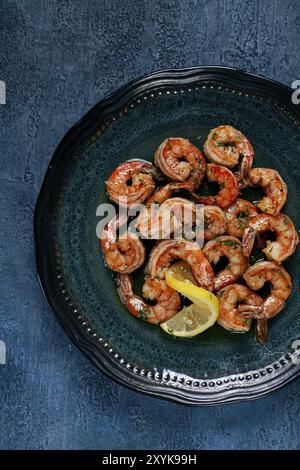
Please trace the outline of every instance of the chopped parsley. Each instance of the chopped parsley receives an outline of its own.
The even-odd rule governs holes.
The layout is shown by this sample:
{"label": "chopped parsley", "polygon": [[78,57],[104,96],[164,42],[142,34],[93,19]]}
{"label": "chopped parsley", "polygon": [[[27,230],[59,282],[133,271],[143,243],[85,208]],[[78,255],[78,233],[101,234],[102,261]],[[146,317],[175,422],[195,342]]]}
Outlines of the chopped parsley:
{"label": "chopped parsley", "polygon": [[239,220],[243,218],[247,217],[248,214],[247,213],[242,211],[242,212],[239,213],[237,217],[237,220]]}
{"label": "chopped parsley", "polygon": [[223,241],[223,245],[228,246],[236,246],[237,244],[237,242],[232,240],[227,240],[229,241]]}
{"label": "chopped parsley", "polygon": [[140,311],[140,318],[144,320],[147,320],[149,316],[149,314],[150,312],[148,307],[145,308]]}
{"label": "chopped parsley", "polygon": [[239,222],[239,228],[240,230],[244,230],[246,227],[247,223],[245,222]]}

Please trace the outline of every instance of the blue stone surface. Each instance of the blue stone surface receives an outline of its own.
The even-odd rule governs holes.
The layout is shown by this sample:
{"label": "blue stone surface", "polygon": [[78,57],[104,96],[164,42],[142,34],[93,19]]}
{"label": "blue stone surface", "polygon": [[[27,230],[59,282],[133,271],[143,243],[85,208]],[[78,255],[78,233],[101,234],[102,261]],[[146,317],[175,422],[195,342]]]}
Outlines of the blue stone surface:
{"label": "blue stone surface", "polygon": [[211,408],[182,406],[140,394],[118,385],[98,371],[70,342],[56,321],[41,292],[35,270],[33,235],[33,210],[45,170],[56,146],[67,130],[96,102],[112,91],[136,77],[161,68],[201,65],[229,65],[276,79],[289,85],[300,76],[300,3],[296,0],[233,1],[173,0],[143,0],[59,1],[0,1],[0,79],[6,82],[6,105],[0,105],[0,234],[1,244],[0,267],[0,339],[6,343],[6,365],[0,364],[0,449],[300,449],[299,380],[259,400]]}

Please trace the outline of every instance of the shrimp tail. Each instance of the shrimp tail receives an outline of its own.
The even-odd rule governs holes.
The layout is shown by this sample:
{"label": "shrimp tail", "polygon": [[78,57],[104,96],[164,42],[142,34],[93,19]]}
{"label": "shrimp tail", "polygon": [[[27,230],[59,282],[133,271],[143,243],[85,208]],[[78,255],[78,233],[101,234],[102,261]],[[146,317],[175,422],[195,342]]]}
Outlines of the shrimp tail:
{"label": "shrimp tail", "polygon": [[143,317],[143,311],[147,311],[148,307],[147,303],[141,298],[133,294],[133,285],[132,278],[127,274],[117,274],[117,288],[120,298],[122,302],[134,316],[139,317]]}
{"label": "shrimp tail", "polygon": [[257,321],[256,326],[256,337],[259,342],[265,343],[267,339],[268,328],[268,324],[267,320],[260,317],[263,315],[264,311],[263,305],[259,306],[260,305],[253,305],[239,304],[238,309],[239,313],[243,315],[245,319],[249,319],[256,318]]}
{"label": "shrimp tail", "polygon": [[257,320],[256,331],[256,337],[259,342],[264,343],[265,343],[267,339],[268,329],[268,321],[265,319],[260,319],[262,320]]}
{"label": "shrimp tail", "polygon": [[244,232],[243,237],[242,244],[243,248],[243,252],[245,256],[249,257],[254,245],[256,233],[255,232],[252,227],[247,227]]}
{"label": "shrimp tail", "polygon": [[250,183],[249,176],[253,163],[254,154],[252,153],[245,157],[243,158],[241,162],[240,168],[236,176],[238,177],[240,189],[247,187]]}
{"label": "shrimp tail", "polygon": [[240,314],[242,314],[245,318],[246,319],[255,318],[259,318],[259,317],[263,312],[263,307],[258,305],[254,305],[240,304],[237,308]]}

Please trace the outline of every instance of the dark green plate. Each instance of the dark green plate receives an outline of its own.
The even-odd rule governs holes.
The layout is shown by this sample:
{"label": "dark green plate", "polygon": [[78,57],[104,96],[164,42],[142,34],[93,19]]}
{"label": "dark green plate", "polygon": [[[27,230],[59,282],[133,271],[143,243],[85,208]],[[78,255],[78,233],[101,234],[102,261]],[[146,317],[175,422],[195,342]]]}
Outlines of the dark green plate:
{"label": "dark green plate", "polygon": [[142,322],[131,315],[119,301],[113,274],[104,266],[96,233],[96,207],[106,200],[104,181],[119,163],[132,158],[153,159],[154,151],[162,140],[169,136],[183,136],[201,147],[210,129],[224,123],[237,127],[249,137],[255,149],[255,166],[276,168],[288,184],[289,196],[284,211],[292,217],[298,229],[300,220],[299,201],[300,183],[300,111],[291,101],[291,90],[275,82],[232,69],[217,67],[203,67],[189,69],[161,71],[134,81],[99,103],[90,111],[68,132],[59,145],[49,165],[37,203],[35,215],[35,230],[37,265],[42,287],[53,310],[74,343],[101,369],[120,382],[141,391],[182,402],[197,404],[213,404],[257,397],[283,385],[299,374],[300,364],[298,347],[300,335],[299,294],[299,250],[284,264],[294,280],[294,290],[283,312],[271,321],[268,342],[264,345],[257,344],[253,332],[245,335],[229,333],[217,325],[193,339],[178,339],[168,336],[158,327]]}

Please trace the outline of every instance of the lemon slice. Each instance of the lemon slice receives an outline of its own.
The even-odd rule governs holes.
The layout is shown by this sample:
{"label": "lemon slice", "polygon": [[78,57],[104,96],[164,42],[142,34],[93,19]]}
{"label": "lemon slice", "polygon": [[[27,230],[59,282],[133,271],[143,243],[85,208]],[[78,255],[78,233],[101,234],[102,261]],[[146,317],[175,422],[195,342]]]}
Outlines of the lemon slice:
{"label": "lemon slice", "polygon": [[170,277],[171,275],[173,279],[176,279],[180,281],[187,282],[193,284],[197,286],[197,282],[188,263],[185,260],[181,260],[174,263],[168,272],[169,272]]}
{"label": "lemon slice", "polygon": [[176,276],[172,270],[168,270],[165,277],[166,281],[168,285],[192,301],[191,305],[184,308],[169,320],[160,324],[161,328],[166,332],[174,336],[187,337],[192,337],[201,333],[213,325],[217,320],[219,312],[219,303],[217,297],[209,291],[185,281],[179,280]]}

